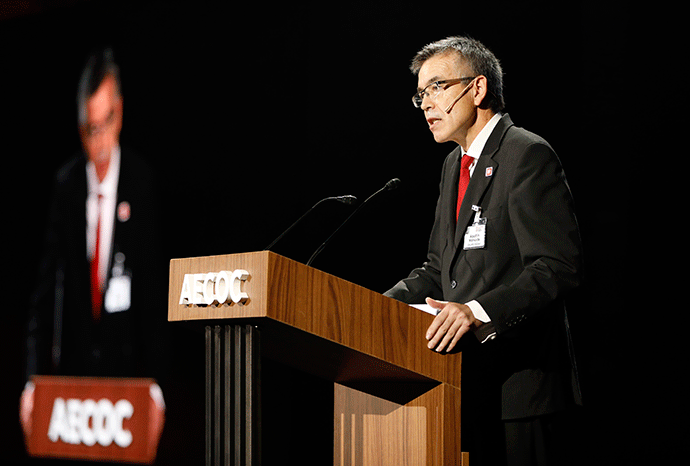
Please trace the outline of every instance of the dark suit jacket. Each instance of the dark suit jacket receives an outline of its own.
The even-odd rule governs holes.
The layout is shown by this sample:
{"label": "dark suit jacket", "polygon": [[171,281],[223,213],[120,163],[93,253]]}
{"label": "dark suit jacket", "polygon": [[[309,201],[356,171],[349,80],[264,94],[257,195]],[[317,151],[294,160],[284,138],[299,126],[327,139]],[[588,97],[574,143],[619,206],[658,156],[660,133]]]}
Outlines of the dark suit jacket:
{"label": "dark suit jacket", "polygon": [[[508,115],[504,115],[488,139],[465,194],[456,227],[455,215],[461,151],[459,147],[449,154],[444,163],[435,220],[430,238],[427,261],[389,291],[387,295],[408,303],[423,303],[426,296],[463,304],[476,299],[487,312],[497,332],[496,340],[479,345],[472,334],[463,338],[463,410],[478,397],[482,403],[500,404],[502,419],[523,418],[557,411],[572,403],[579,393],[577,384],[572,379],[572,364],[568,349],[569,337],[565,322],[563,298],[568,291],[577,287],[581,279],[581,244],[570,191],[559,160],[548,143],[536,135],[515,126]],[[474,216],[473,205],[480,206],[487,221],[486,245],[483,249],[463,250],[463,237]]]}
{"label": "dark suit jacket", "polygon": [[117,206],[124,202],[130,205],[130,217],[115,218],[111,258],[107,284],[112,272],[113,254],[124,253],[124,270],[131,278],[131,308],[114,314],[102,311],[100,324],[94,324],[91,314],[89,264],[86,255],[86,207],[87,189],[85,156],[78,155],[59,170],[55,183],[46,238],[46,245],[36,289],[31,298],[27,373],[93,376],[151,376],[159,379],[164,376],[165,324],[167,320],[166,299],[167,269],[160,250],[159,213],[151,170],[134,153],[122,148]]}

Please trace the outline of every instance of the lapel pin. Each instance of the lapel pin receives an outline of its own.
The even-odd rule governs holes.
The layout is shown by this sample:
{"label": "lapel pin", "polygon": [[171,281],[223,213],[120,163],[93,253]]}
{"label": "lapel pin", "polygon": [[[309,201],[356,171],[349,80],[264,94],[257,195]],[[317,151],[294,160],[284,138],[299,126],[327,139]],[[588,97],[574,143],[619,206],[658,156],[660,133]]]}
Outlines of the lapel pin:
{"label": "lapel pin", "polygon": [[117,210],[117,217],[120,222],[125,222],[129,220],[131,215],[131,209],[130,205],[127,201],[123,201],[119,203]]}
{"label": "lapel pin", "polygon": [[487,167],[485,171],[485,177],[491,177],[493,173],[493,167]]}

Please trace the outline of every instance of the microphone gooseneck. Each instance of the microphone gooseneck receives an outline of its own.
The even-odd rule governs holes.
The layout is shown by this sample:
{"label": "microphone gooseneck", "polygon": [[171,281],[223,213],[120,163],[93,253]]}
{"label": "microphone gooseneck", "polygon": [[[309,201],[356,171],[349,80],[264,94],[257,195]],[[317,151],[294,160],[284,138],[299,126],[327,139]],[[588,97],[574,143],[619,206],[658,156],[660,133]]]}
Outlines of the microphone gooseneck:
{"label": "microphone gooseneck", "polygon": [[323,250],[337,232],[356,214],[361,210],[363,206],[367,204],[369,201],[380,193],[385,191],[389,191],[397,188],[401,182],[399,178],[393,178],[386,183],[383,188],[380,189],[371,195],[354,210],[325,241],[320,245],[307,262],[306,264],[308,267]]}
{"label": "microphone gooseneck", "polygon": [[351,205],[358,199],[354,196],[350,195],[345,195],[343,196],[327,197],[319,201],[315,204],[308,210],[289,227],[284,231],[272,242],[264,248],[265,251],[269,250],[290,231],[318,206],[322,203],[326,201],[337,201],[346,204]]}

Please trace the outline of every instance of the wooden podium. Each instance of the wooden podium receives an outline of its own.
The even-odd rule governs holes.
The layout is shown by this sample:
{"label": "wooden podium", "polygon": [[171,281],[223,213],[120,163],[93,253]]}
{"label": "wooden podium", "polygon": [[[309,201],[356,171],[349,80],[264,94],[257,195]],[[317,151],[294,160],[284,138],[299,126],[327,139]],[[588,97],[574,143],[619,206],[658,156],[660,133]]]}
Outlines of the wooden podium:
{"label": "wooden podium", "polygon": [[[426,348],[425,333],[434,316],[359,286],[268,251],[172,260],[170,266],[169,321],[197,321],[204,325],[206,348],[206,465],[260,464],[269,453],[288,461],[300,459],[276,451],[280,436],[288,436],[290,445],[302,443],[297,450],[306,457],[325,443],[334,465],[468,465],[468,455],[460,449],[461,353],[440,355]],[[294,377],[305,379],[304,389],[284,387],[280,377],[264,378],[274,367],[286,367]],[[268,394],[279,402],[267,403]],[[299,414],[286,416],[285,411]]]}

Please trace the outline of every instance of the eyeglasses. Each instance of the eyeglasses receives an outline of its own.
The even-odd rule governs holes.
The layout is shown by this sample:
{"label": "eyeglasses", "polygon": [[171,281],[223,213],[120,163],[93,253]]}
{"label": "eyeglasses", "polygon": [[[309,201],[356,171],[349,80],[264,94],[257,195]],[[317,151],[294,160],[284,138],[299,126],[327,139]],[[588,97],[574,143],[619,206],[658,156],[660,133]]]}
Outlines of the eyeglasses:
{"label": "eyeglasses", "polygon": [[115,110],[111,109],[111,110],[103,122],[96,124],[87,124],[83,125],[84,131],[87,137],[93,137],[97,135],[101,134],[110,128],[115,121],[116,115]]}
{"label": "eyeglasses", "polygon": [[421,108],[424,97],[428,97],[434,101],[439,95],[439,94],[452,85],[465,81],[475,79],[476,77],[464,77],[453,79],[435,81],[428,85],[423,89],[415,94],[412,98],[413,105],[417,108]]}

